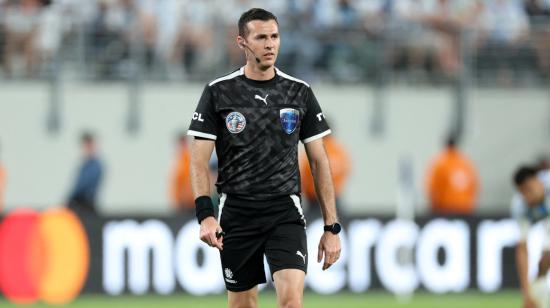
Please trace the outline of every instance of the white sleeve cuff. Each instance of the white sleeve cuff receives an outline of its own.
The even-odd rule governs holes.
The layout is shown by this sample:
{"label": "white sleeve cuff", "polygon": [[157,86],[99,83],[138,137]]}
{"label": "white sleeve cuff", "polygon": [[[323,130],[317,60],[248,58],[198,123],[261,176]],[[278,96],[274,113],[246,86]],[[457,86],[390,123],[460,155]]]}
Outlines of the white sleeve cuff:
{"label": "white sleeve cuff", "polygon": [[216,140],[217,138],[217,136],[215,135],[201,132],[192,130],[188,130],[187,135],[198,137],[206,138],[207,139]]}
{"label": "white sleeve cuff", "polygon": [[309,137],[301,141],[305,144],[321,138],[330,134],[331,132],[331,130],[329,129],[325,131],[316,135]]}

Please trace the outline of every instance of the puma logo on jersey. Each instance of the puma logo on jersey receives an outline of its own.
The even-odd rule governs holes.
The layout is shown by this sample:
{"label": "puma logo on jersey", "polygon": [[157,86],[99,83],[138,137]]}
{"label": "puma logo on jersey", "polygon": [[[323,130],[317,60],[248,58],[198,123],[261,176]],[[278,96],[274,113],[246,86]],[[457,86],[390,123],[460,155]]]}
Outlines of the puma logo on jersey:
{"label": "puma logo on jersey", "polygon": [[266,98],[263,98],[260,96],[256,94],[254,98],[255,99],[263,101],[267,106],[267,100],[268,94],[264,97]]}
{"label": "puma logo on jersey", "polygon": [[302,258],[305,265],[306,261],[306,255],[303,254],[299,251],[297,251],[296,254]]}

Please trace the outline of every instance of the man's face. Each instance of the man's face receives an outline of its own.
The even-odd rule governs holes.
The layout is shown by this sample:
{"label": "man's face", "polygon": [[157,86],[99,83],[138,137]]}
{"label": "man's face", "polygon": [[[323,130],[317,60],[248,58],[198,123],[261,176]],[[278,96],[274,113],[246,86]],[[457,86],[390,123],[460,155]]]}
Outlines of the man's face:
{"label": "man's face", "polygon": [[535,206],[544,201],[545,191],[543,183],[536,177],[531,177],[525,181],[517,188],[523,197],[526,203],[531,206]]}
{"label": "man's face", "polygon": [[83,142],[83,152],[84,156],[90,156],[94,154],[96,149],[95,142],[92,140],[87,140]]}
{"label": "man's face", "polygon": [[254,20],[247,23],[248,35],[244,38],[239,36],[238,40],[242,45],[243,41],[254,53],[254,56],[248,52],[248,58],[247,60],[253,63],[257,63],[255,59],[256,57],[260,60],[259,67],[264,70],[274,66],[280,45],[280,40],[277,22],[273,20],[264,21],[260,20]]}

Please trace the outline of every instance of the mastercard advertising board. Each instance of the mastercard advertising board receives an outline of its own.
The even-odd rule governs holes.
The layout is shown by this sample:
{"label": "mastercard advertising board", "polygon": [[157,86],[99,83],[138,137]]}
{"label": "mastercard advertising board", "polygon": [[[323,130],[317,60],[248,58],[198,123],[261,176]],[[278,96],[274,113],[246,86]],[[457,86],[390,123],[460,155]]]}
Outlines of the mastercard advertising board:
{"label": "mastercard advertising board", "polygon": [[83,225],[75,214],[68,209],[58,208],[39,212],[28,209],[22,209],[14,211],[5,216],[0,225],[0,289],[3,295],[11,302],[19,304],[29,304],[40,301],[50,304],[65,304],[74,299],[80,292],[87,278],[90,258],[89,244]]}
{"label": "mastercard advertising board", "polygon": [[[82,293],[104,294],[108,296],[157,294],[162,295],[184,292],[192,295],[223,294],[225,289],[218,251],[199,241],[199,226],[191,214],[175,215],[168,217],[95,216],[77,215],[66,209],[52,209],[41,212],[21,208],[8,214],[0,221],[0,294],[11,302],[18,304],[30,304],[41,301],[50,304],[66,304]],[[462,292],[472,288],[488,293],[518,286],[514,263],[514,246],[520,236],[517,222],[505,217],[464,218],[460,217],[424,217],[411,222],[387,217],[366,217],[352,216],[344,218],[341,236],[343,252],[339,262],[328,271],[323,271],[320,263],[309,262],[305,284],[306,288],[317,293],[328,294],[344,291],[362,293],[372,289],[384,289],[396,293],[410,293],[420,289],[435,293]],[[307,231],[309,253],[314,255],[324,222],[319,218],[309,219]],[[545,230],[542,225],[535,225],[529,236],[530,255],[537,256],[541,249]],[[536,275],[536,262],[529,262],[529,274]],[[408,262],[401,262],[399,257],[404,251],[410,253]]]}

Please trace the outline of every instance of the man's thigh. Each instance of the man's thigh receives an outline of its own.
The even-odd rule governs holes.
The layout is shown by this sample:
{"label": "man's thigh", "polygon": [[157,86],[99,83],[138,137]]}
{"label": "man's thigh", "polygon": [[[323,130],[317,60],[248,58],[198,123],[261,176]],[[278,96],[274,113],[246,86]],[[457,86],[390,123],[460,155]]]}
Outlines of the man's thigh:
{"label": "man's thigh", "polygon": [[246,221],[240,221],[239,217],[230,211],[224,210],[221,220],[221,227],[226,233],[223,240],[223,249],[220,253],[222,270],[227,291],[239,292],[246,291],[254,287],[258,284],[266,282],[263,259],[264,250],[264,246],[267,234],[258,232],[254,229],[250,229]]}
{"label": "man's thigh", "polygon": [[273,277],[279,271],[287,269],[295,269],[300,270],[305,274],[307,271],[308,258],[306,233],[304,228],[301,224],[293,223],[289,223],[276,226],[267,239],[265,245],[265,254]]}
{"label": "man's thigh", "polygon": [[301,270],[295,269],[284,269],[280,270],[273,274],[274,284],[278,294],[291,293],[297,292],[301,294],[303,293],[305,277],[305,272]]}

